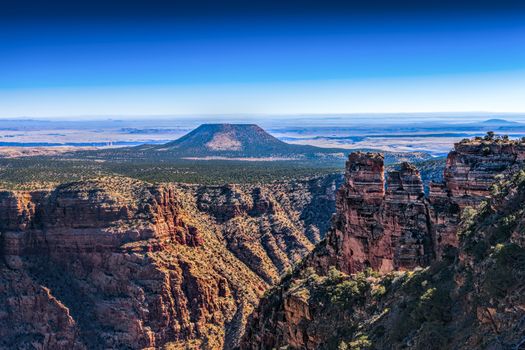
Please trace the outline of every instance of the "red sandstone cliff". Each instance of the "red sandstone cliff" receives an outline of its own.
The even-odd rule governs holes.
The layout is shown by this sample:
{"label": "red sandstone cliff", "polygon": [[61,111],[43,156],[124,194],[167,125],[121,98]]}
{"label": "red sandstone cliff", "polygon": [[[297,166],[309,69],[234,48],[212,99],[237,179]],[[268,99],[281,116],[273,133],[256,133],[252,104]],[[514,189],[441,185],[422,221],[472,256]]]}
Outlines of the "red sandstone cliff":
{"label": "red sandstone cliff", "polygon": [[385,180],[383,158],[380,154],[364,153],[354,153],[349,156],[346,168],[346,183],[339,189],[336,203],[337,211],[333,221],[332,230],[315,254],[310,256],[307,263],[323,271],[328,271],[329,266],[337,266],[342,272],[353,273],[369,268],[386,273],[396,269],[411,269],[417,266],[427,265],[433,256],[430,221],[428,203],[424,196],[423,185],[418,170],[408,163],[402,163],[399,170],[390,172]]}
{"label": "red sandstone cliff", "polygon": [[[255,186],[211,187],[180,185],[153,186],[125,178],[106,178],[102,180],[64,184],[52,191],[18,192],[0,192],[0,305],[5,305],[0,312],[0,348],[80,349],[85,348],[142,348],[155,347],[220,349],[232,347],[240,337],[247,316],[268,286],[267,282],[275,280],[282,271],[309,251],[320,236],[304,236],[307,227],[314,233],[324,229],[315,225],[315,214],[330,216],[336,177],[289,184],[276,184],[272,190]],[[315,207],[318,200],[325,208]]]}
{"label": "red sandstone cliff", "polygon": [[[460,248],[457,234],[463,208],[479,204],[491,194],[491,186],[522,167],[525,153],[524,143],[504,140],[471,140],[456,144],[447,161],[444,183],[431,185],[429,198],[425,198],[419,173],[411,164],[402,164],[398,170],[387,174],[385,179],[382,155],[373,153],[355,153],[350,155],[346,168],[345,182],[336,195],[337,210],[331,230],[326,237],[295,271],[263,299],[253,315],[241,347],[246,350],[286,347],[297,349],[341,348],[379,349],[453,349],[458,348],[477,349],[489,344],[495,349],[523,343],[518,332],[524,332],[523,323],[511,324],[524,317],[523,283],[517,282],[523,274],[523,261],[525,254],[519,229],[522,215],[523,175],[519,184],[509,184],[499,196],[513,198],[507,204],[488,204],[470,225],[476,226],[478,220],[485,218],[478,231],[491,232],[488,236],[472,234]],[[508,246],[512,253],[508,259],[496,253]],[[458,263],[456,251],[459,247],[462,263]],[[413,271],[416,266],[430,266],[426,269]],[[496,300],[494,295],[501,295],[505,300]],[[493,279],[489,287],[486,279]],[[478,293],[486,299],[478,300]]]}
{"label": "red sandstone cliff", "polygon": [[474,207],[490,195],[490,187],[500,179],[514,172],[522,166],[525,155],[525,145],[517,141],[491,140],[470,140],[458,143],[448,157],[442,184],[431,183],[429,197],[425,198],[420,174],[413,165],[402,163],[398,170],[384,174],[383,156],[373,153],[354,153],[350,155],[346,165],[345,182],[338,192],[336,203],[337,210],[331,231],[326,240],[308,259],[308,264],[326,273],[329,266],[335,266],[346,274],[362,271],[368,267],[381,272],[425,266],[435,259],[440,259],[449,247],[458,247],[456,231],[461,218],[461,212],[467,207]]}

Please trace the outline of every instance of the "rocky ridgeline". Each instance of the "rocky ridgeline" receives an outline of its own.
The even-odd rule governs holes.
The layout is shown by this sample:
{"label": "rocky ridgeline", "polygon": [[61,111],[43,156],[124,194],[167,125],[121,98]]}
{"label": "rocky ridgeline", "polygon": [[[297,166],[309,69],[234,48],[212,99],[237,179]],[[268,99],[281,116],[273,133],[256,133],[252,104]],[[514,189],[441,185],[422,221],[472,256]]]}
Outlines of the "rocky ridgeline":
{"label": "rocky ridgeline", "polygon": [[234,186],[150,185],[126,178],[109,178],[65,184],[51,190],[27,192],[0,191],[0,326],[0,348],[24,348],[39,347],[46,349],[144,348],[169,346],[174,349],[186,347],[216,349],[233,347],[241,336],[246,319],[262,294],[279,275],[309,252],[322,237],[327,227],[316,222],[328,222],[335,208],[335,191],[341,176],[329,176],[308,181],[261,186]]}
{"label": "rocky ridgeline", "polygon": [[3,233],[3,256],[9,267],[15,268],[18,260],[24,256],[41,253],[43,247],[54,254],[66,253],[72,250],[76,253],[84,253],[114,249],[134,241],[144,241],[155,238],[155,242],[145,248],[149,250],[161,248],[155,245],[162,241],[170,241],[191,246],[197,246],[203,244],[197,229],[186,221],[178,212],[180,205],[177,201],[174,188],[158,186],[145,187],[141,182],[125,179],[108,179],[100,182],[91,182],[73,183],[62,185],[51,191],[17,192],[4,192],[0,194],[0,207],[6,219],[1,221],[0,228]]}
{"label": "rocky ridgeline", "polygon": [[[323,347],[334,348],[339,344],[327,342],[345,339],[362,327],[373,327],[386,304],[378,304],[372,295],[379,290],[381,295],[387,286],[379,276],[389,276],[431,265],[446,266],[459,249],[458,229],[465,208],[477,206],[490,195],[491,185],[524,167],[525,144],[517,141],[487,138],[461,141],[448,156],[443,183],[431,184],[429,196],[425,197],[419,171],[413,166],[404,162],[397,170],[384,175],[383,155],[376,153],[352,153],[346,164],[345,182],[337,192],[336,211],[330,232],[294,273],[262,300],[248,328],[242,347],[246,349],[278,348],[286,345],[291,348],[312,349]],[[371,347],[357,339],[353,344],[357,348],[403,348],[403,342],[378,335],[381,346]],[[398,320],[382,326],[389,330],[396,329]],[[336,276],[336,270],[345,274],[353,274],[356,278]],[[401,310],[407,306],[395,304],[396,298],[387,301]],[[425,348],[412,342],[407,348]],[[422,325],[417,322],[412,325],[414,332]],[[376,307],[371,315],[367,305]],[[399,341],[399,346],[393,344]]]}
{"label": "rocky ridgeline", "polygon": [[432,228],[434,253],[438,258],[442,256],[447,246],[457,247],[457,228],[461,218],[461,214],[466,207],[475,207],[489,196],[492,185],[523,168],[525,160],[525,142],[501,139],[483,139],[479,138],[471,140],[466,139],[456,144],[454,150],[448,155],[444,173],[444,183],[431,183],[429,197]]}
{"label": "rocky ridgeline", "polygon": [[382,155],[377,153],[352,153],[346,164],[345,184],[338,191],[336,202],[336,214],[333,221],[333,227],[326,240],[308,260],[308,264],[325,273],[331,265],[346,273],[356,273],[369,267],[376,271],[409,270],[419,266],[426,266],[443,255],[450,248],[457,248],[458,242],[456,234],[462,211],[467,207],[474,207],[489,196],[491,186],[500,179],[522,167],[525,157],[525,144],[508,140],[465,140],[455,145],[455,149],[448,156],[443,183],[431,183],[429,196],[425,197],[421,178],[417,168],[408,163],[402,163],[398,170],[384,174],[384,164]]}

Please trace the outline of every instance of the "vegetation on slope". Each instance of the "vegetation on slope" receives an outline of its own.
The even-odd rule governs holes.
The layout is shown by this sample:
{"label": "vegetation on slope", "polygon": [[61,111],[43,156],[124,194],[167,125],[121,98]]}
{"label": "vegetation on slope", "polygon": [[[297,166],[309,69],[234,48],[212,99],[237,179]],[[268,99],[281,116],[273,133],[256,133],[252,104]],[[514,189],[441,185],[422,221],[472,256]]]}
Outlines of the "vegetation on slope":
{"label": "vegetation on slope", "polygon": [[168,161],[150,160],[106,161],[50,158],[52,157],[25,157],[23,158],[0,158],[0,188],[17,189],[50,188],[64,182],[85,180],[104,175],[116,175],[127,176],[153,183],[170,182],[178,182],[208,185],[218,185],[228,183],[245,183],[249,184],[270,183],[277,181],[300,180],[341,172],[342,167],[319,165],[313,163],[295,162],[271,162],[221,161],[217,160],[203,161],[196,161],[177,159]]}
{"label": "vegetation on slope", "polygon": [[[395,272],[381,276],[371,271],[349,276],[332,269],[326,276],[319,276],[311,269],[300,267],[269,292],[254,315],[242,348],[259,349],[266,347],[363,349],[520,349],[525,345],[525,222],[524,218],[525,184],[525,172],[521,171],[509,180],[494,187],[493,197],[481,206],[478,212],[471,210],[460,231],[461,245],[458,251],[449,251],[446,257],[427,268],[404,272]],[[264,340],[263,345],[253,345]]]}
{"label": "vegetation on slope", "polygon": [[[252,161],[230,160],[200,160],[151,158],[145,159],[129,159],[125,160],[107,159],[74,158],[72,154],[67,157],[51,157],[41,156],[17,158],[0,158],[0,188],[11,189],[24,189],[49,188],[65,182],[85,180],[100,176],[113,175],[127,176],[152,183],[173,182],[190,183],[208,185],[219,185],[228,183],[263,184],[293,180],[303,180],[334,173],[343,173],[344,160],[327,162],[315,161]],[[434,179],[441,170],[444,159],[426,161],[422,163],[422,176],[429,173],[428,179]]]}

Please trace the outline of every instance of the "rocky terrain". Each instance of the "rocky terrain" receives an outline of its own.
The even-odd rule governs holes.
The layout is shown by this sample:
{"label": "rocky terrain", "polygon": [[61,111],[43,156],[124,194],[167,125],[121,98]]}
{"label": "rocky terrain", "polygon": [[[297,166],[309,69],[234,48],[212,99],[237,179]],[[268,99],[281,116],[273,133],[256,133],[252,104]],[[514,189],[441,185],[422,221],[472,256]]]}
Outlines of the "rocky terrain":
{"label": "rocky terrain", "polygon": [[[396,171],[388,173],[385,180],[383,158],[380,154],[355,153],[350,155],[346,169],[345,182],[337,194],[337,211],[326,239],[286,278],[262,300],[250,323],[241,347],[245,349],[289,348],[396,349],[406,348],[463,349],[519,349],[525,342],[524,306],[522,277],[525,252],[521,228],[523,208],[521,203],[525,185],[522,169],[525,143],[495,138],[489,135],[484,139],[465,140],[455,145],[455,150],[449,154],[442,183],[431,184],[429,197],[425,197],[419,171],[409,164],[404,164]],[[493,195],[488,204],[483,201]]]}
{"label": "rocky terrain", "polygon": [[0,348],[82,349],[115,348],[217,349],[318,348],[369,349],[433,348],[438,349],[466,348],[517,349],[525,343],[523,284],[524,240],[522,236],[522,200],[525,195],[524,143],[491,136],[461,141],[448,156],[442,182],[431,183],[426,196],[419,169],[406,161],[386,172],[383,154],[355,152],[349,156],[344,177],[336,174],[306,180],[256,184],[212,186],[181,184],[151,184],[125,177],[105,177],[68,183],[46,190],[0,192],[0,305]]}
{"label": "rocky terrain", "polygon": [[133,179],[109,177],[60,185],[55,189],[40,191],[5,191],[0,193],[0,304],[5,305],[0,312],[0,348],[43,349],[150,348],[197,348],[210,349],[231,348],[239,341],[246,319],[268,286],[308,252],[323,236],[334,209],[335,189],[342,179],[337,175],[300,182],[281,183],[270,186],[242,185],[216,186],[178,185],[150,185]]}

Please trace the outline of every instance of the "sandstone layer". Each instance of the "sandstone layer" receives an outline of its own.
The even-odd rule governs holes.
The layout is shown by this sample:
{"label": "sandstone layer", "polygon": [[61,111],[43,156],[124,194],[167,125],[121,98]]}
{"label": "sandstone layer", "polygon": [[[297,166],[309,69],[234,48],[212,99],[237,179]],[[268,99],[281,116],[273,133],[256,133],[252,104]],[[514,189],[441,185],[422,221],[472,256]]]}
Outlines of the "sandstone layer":
{"label": "sandstone layer", "polygon": [[402,163],[398,170],[392,171],[385,175],[382,155],[375,153],[354,153],[350,155],[346,165],[345,182],[338,191],[336,202],[337,208],[331,231],[326,239],[308,259],[308,264],[325,273],[331,265],[346,273],[354,273],[369,268],[382,272],[397,270],[409,270],[419,266],[427,266],[434,260],[439,260],[447,251],[458,247],[457,229],[462,213],[467,207],[474,208],[490,195],[491,186],[523,166],[525,154],[525,145],[517,141],[491,140],[466,140],[455,145],[455,149],[448,155],[443,183],[431,183],[429,196],[425,197],[422,181],[418,170],[410,163]]}
{"label": "sandstone layer", "polygon": [[[429,196],[425,197],[420,176],[416,168],[406,163],[385,176],[382,155],[374,153],[355,153],[350,155],[346,167],[345,182],[337,192],[336,211],[331,229],[327,236],[290,276],[286,278],[263,299],[253,315],[241,347],[245,349],[289,348],[306,349],[328,348],[391,349],[454,349],[458,348],[471,349],[485,348],[504,349],[511,345],[525,344],[523,287],[518,281],[523,272],[522,260],[525,254],[522,226],[523,207],[522,202],[524,177],[520,173],[501,190],[498,181],[507,179],[522,168],[525,151],[523,142],[498,139],[476,140],[458,142],[448,157],[443,183],[432,184]],[[499,249],[510,249],[512,254],[508,261],[500,255],[494,256]],[[460,243],[458,229],[469,226],[469,234]],[[480,204],[492,195],[497,197],[489,204]],[[500,268],[506,271],[500,277],[497,272],[486,273]],[[494,279],[490,288],[486,285],[487,277]],[[476,217],[470,217],[476,209],[482,212]],[[503,300],[495,300],[499,294]]]}
{"label": "sandstone layer", "polygon": [[227,186],[151,185],[126,178],[110,178],[66,184],[49,191],[17,192],[0,192],[0,304],[5,306],[0,312],[0,348],[82,349],[123,348],[193,348],[216,349],[233,347],[241,336],[247,315],[252,311],[259,297],[278,276],[307,253],[323,236],[328,220],[334,210],[335,189],[341,178],[337,175],[301,182],[275,184],[270,187],[231,185]]}

